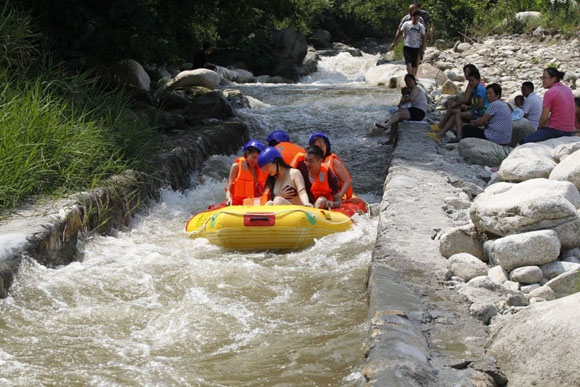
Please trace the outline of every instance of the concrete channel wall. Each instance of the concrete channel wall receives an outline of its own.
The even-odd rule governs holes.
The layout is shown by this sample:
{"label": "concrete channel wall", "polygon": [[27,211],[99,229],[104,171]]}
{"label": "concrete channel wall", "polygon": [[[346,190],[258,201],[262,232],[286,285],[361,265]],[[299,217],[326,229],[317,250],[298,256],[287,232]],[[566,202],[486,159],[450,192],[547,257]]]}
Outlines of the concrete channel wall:
{"label": "concrete channel wall", "polygon": [[428,124],[404,122],[399,127],[399,137],[390,162],[389,171],[384,186],[376,244],[368,277],[370,334],[366,363],[363,371],[369,385],[384,386],[470,386],[477,381],[491,379],[487,371],[495,369],[493,361],[484,358],[483,343],[487,328],[469,315],[468,306],[456,292],[445,288],[443,278],[447,267],[446,260],[439,252],[439,242],[433,239],[441,229],[468,223],[444,205],[444,199],[465,192],[473,195],[484,182],[477,176],[482,167],[469,166],[459,158],[456,148],[440,146],[426,136]]}
{"label": "concrete channel wall", "polygon": [[28,256],[49,267],[67,264],[75,260],[78,252],[77,245],[80,237],[93,233],[105,234],[116,228],[126,226],[132,215],[144,207],[151,200],[156,198],[161,187],[170,186],[175,190],[188,188],[191,173],[199,169],[204,160],[215,154],[233,154],[249,139],[248,128],[239,120],[234,119],[178,132],[173,136],[167,135],[164,147],[167,151],[155,157],[159,165],[158,173],[151,176],[129,170],[110,179],[103,187],[87,192],[80,193],[64,199],[35,204],[34,208],[16,210],[12,216],[0,222],[0,297],[5,298],[24,256]]}

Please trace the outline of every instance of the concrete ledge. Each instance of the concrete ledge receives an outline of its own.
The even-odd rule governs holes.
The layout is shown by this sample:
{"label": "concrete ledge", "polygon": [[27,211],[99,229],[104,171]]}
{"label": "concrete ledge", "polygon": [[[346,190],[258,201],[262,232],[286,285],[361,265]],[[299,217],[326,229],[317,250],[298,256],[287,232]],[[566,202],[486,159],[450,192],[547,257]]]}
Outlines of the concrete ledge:
{"label": "concrete ledge", "polygon": [[364,372],[369,385],[386,386],[432,386],[471,385],[481,371],[464,365],[484,359],[483,343],[487,331],[485,326],[469,316],[468,306],[457,292],[445,289],[443,279],[447,261],[439,252],[439,243],[432,238],[442,229],[465,224],[469,220],[461,218],[459,213],[448,209],[443,199],[484,184],[477,176],[483,168],[467,165],[459,156],[456,149],[438,145],[427,137],[428,124],[405,122],[399,125],[398,141],[392,155],[383,195],[376,244],[370,269],[368,285],[369,297],[370,343]]}
{"label": "concrete ledge", "polygon": [[0,297],[6,297],[8,290],[12,284],[23,257],[28,256],[42,264],[51,267],[68,264],[76,259],[78,238],[91,233],[108,233],[114,228],[126,226],[132,215],[147,205],[151,199],[156,198],[160,188],[168,185],[175,189],[187,188],[189,184],[189,175],[200,167],[204,160],[214,154],[231,154],[238,150],[249,138],[247,127],[240,120],[234,119],[207,125],[188,131],[182,131],[175,136],[167,138],[166,148],[171,150],[158,156],[159,162],[159,170],[157,174],[150,176],[130,170],[112,177],[105,185],[92,191],[75,194],[70,197],[52,202],[39,203],[32,208],[21,209],[14,215],[0,223]]}

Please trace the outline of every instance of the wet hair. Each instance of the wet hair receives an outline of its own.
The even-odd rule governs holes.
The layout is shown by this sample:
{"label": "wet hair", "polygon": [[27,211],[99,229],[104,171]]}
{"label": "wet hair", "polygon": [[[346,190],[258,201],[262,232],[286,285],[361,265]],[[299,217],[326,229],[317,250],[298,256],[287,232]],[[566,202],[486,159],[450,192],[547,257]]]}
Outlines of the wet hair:
{"label": "wet hair", "polygon": [[404,78],[405,80],[410,79],[416,83],[417,83],[417,81],[414,75],[412,74],[407,73]]}
{"label": "wet hair", "polygon": [[478,69],[474,64],[467,64],[463,66],[463,70],[465,73],[467,69],[468,74],[472,74],[471,73],[479,70]]}
{"label": "wet hair", "polygon": [[416,10],[413,12],[413,16],[421,16],[421,12],[420,10]]}
{"label": "wet hair", "polygon": [[318,159],[323,160],[323,152],[321,148],[315,145],[310,145],[306,150],[306,155],[312,155],[316,157]]}
{"label": "wet hair", "polygon": [[530,90],[530,91],[534,91],[534,86],[532,82],[528,81],[524,82],[523,81],[522,87],[524,87]]}
{"label": "wet hair", "polygon": [[492,83],[485,88],[488,89],[493,89],[494,93],[501,99],[502,89],[500,85],[496,83]]}
{"label": "wet hair", "polygon": [[[315,136],[312,141],[313,144],[316,140],[322,140],[326,145],[326,153],[325,155],[324,153],[322,158],[324,159],[329,156],[332,152],[331,151],[331,145],[328,140],[328,139],[321,136]],[[317,146],[317,147],[321,149],[321,148]]]}
{"label": "wet hair", "polygon": [[473,78],[477,80],[480,80],[481,78],[480,74],[478,70],[474,70],[473,72],[469,73],[468,78]]}
{"label": "wet hair", "polygon": [[244,155],[245,157],[250,154],[254,153],[258,153],[259,154],[261,152],[260,149],[256,148],[252,146],[248,146],[246,150],[244,151]]}
{"label": "wet hair", "polygon": [[574,98],[574,99],[576,106],[580,107],[580,97],[578,97]]}
{"label": "wet hair", "polygon": [[559,81],[563,79],[565,73],[558,70],[555,68],[549,67],[543,70],[548,73],[551,77],[556,77],[558,80]]}

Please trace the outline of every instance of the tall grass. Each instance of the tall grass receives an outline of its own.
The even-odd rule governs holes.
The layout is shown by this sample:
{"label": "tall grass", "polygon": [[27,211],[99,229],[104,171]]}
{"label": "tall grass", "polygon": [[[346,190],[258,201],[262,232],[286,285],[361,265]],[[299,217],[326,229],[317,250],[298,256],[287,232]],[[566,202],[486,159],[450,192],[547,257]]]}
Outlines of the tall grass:
{"label": "tall grass", "polygon": [[[121,91],[108,89],[96,78],[85,73],[72,74],[61,67],[51,64],[46,55],[38,57],[36,34],[23,33],[18,37],[6,29],[18,22],[28,22],[26,18],[12,11],[8,12],[4,9],[0,26],[0,47],[9,55],[0,60],[3,65],[0,75],[0,211],[12,208],[28,198],[44,195],[60,194],[93,187],[108,177],[127,168],[133,168],[148,171],[150,157],[156,144],[156,132],[143,117],[132,111],[129,97]],[[22,27],[23,32],[31,29]]]}

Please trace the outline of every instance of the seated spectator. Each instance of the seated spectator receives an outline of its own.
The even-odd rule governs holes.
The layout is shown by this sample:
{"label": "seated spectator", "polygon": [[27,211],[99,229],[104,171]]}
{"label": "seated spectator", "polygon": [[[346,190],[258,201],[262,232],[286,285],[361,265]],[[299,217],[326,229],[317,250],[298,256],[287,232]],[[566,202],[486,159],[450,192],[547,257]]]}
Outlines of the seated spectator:
{"label": "seated spectator", "polygon": [[[454,115],[453,118],[455,122],[456,130],[457,134],[456,138],[449,140],[448,143],[458,143],[463,137],[462,131],[463,129],[463,121],[469,122],[475,120],[477,120],[483,116],[489,103],[486,96],[486,89],[481,82],[481,77],[479,71],[472,71],[468,77],[469,83],[473,90],[472,97],[472,103],[469,111],[464,111]],[[452,122],[440,131],[427,133],[428,136],[438,142],[440,142],[447,131],[451,129]]]}
{"label": "seated spectator", "polygon": [[[431,131],[436,132],[443,130],[447,131],[454,123],[453,116],[460,113],[460,112],[469,110],[471,103],[472,96],[473,90],[469,82],[468,82],[465,90],[461,98],[457,101],[448,105],[447,112],[442,121],[437,124],[431,125]],[[463,73],[467,82],[470,73],[474,71],[478,71],[477,67],[472,64],[468,64],[463,67]]]}
{"label": "seated spectator", "polygon": [[554,68],[546,68],[543,73],[542,80],[543,86],[547,91],[544,96],[542,106],[542,112],[539,120],[538,129],[521,140],[520,144],[543,141],[564,136],[570,136],[574,134],[575,113],[575,104],[573,94],[569,87],[560,82],[564,78],[564,73]]}
{"label": "seated spectator", "polygon": [[522,107],[521,107],[524,113],[524,118],[527,118],[535,129],[537,129],[542,111],[542,101],[540,97],[534,92],[534,86],[532,82],[527,81],[523,83],[521,87],[521,91],[525,99]]}
{"label": "seated spectator", "polygon": [[524,96],[522,95],[517,95],[514,99],[514,103],[516,106],[517,107],[521,109],[523,107],[524,103]]}
{"label": "seated spectator", "polygon": [[[415,121],[422,121],[428,109],[428,103],[425,91],[417,85],[416,77],[411,74],[406,74],[404,79],[407,86],[411,90],[408,96],[403,96],[398,104],[399,110],[390,117],[389,121],[384,124],[376,124],[377,126],[390,132],[386,144],[391,144],[397,131],[395,130],[391,130],[392,125],[400,121],[408,120]],[[411,107],[404,108],[403,105],[411,102]]]}
{"label": "seated spectator", "polygon": [[511,107],[505,102],[501,100],[502,87],[494,82],[486,87],[486,94],[487,98],[490,103],[484,115],[480,118],[476,120],[472,120],[469,125],[463,126],[463,138],[470,137],[483,138],[501,145],[505,145],[510,143],[512,135],[512,117]]}

